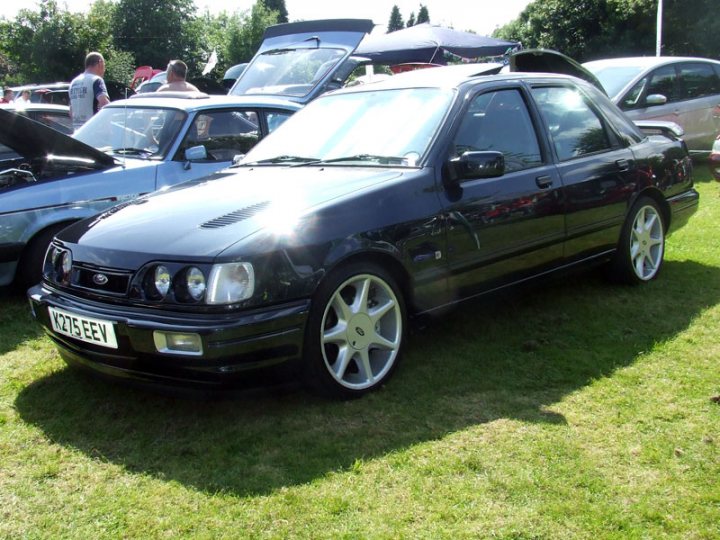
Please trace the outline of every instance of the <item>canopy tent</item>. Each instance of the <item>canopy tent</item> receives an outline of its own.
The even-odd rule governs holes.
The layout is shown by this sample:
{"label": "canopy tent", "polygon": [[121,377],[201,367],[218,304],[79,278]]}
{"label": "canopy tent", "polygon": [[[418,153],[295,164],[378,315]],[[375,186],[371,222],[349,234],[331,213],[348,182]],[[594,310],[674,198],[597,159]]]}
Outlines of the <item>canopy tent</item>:
{"label": "canopy tent", "polygon": [[422,23],[411,27],[386,34],[378,35],[371,34],[366,36],[356,49],[354,55],[366,57],[375,63],[392,64],[419,62],[443,64],[445,52],[465,58],[502,55],[512,49],[521,48],[518,42],[505,41],[426,23]]}

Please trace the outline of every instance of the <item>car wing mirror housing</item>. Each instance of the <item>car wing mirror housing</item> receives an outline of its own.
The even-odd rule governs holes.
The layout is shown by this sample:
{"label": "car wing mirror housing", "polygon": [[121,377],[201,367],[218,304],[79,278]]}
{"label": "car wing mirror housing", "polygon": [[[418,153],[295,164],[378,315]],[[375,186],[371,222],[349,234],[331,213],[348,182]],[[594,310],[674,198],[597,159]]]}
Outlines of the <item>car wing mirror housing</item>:
{"label": "car wing mirror housing", "polygon": [[204,145],[200,145],[196,146],[190,147],[185,150],[184,154],[186,162],[185,163],[185,170],[189,169],[191,162],[196,161],[201,161],[207,159],[207,151]]}
{"label": "car wing mirror housing", "polygon": [[446,162],[446,178],[451,185],[456,185],[468,180],[499,177],[505,173],[505,161],[502,153],[495,151],[469,151],[456,158],[451,159]]}
{"label": "car wing mirror housing", "polygon": [[652,106],[663,105],[667,103],[667,97],[662,94],[651,94],[646,97],[646,106]]}

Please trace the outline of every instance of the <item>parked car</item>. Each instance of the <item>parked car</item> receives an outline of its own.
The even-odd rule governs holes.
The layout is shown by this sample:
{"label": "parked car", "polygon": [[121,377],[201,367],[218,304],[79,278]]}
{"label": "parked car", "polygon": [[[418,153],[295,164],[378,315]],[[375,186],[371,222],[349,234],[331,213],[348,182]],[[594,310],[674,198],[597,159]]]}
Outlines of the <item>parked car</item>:
{"label": "parked car", "polygon": [[241,155],[298,109],[298,104],[269,97],[212,97],[197,93],[164,93],[114,102],[102,109],[71,137],[0,109],[0,143],[14,152],[0,163],[0,286],[10,284],[16,276],[22,285],[38,283],[44,254],[54,234],[72,222],[95,214],[110,206],[152,191],[209,174],[232,164],[235,157]]}
{"label": "parked car", "polygon": [[0,109],[24,115],[25,116],[70,136],[73,132],[72,123],[69,114],[69,106],[40,103],[20,104],[12,103],[10,104],[1,104]]}
{"label": "parked car", "polygon": [[14,96],[16,100],[25,90],[30,91],[30,101],[33,103],[48,103],[62,105],[68,105],[68,93],[69,83],[65,82],[54,82],[56,83],[38,84],[30,84],[11,88],[14,92]]}
{"label": "parked car", "polygon": [[701,58],[669,57],[636,57],[599,60],[582,64],[601,81],[611,99],[632,119],[647,119],[668,120],[678,124],[685,130],[685,139],[692,154],[707,157],[715,139],[720,133],[720,62]]}
{"label": "parked car", "polygon": [[323,394],[343,398],[359,396],[382,386],[399,364],[410,316],[441,312],[443,308],[507,286],[583,264],[605,263],[618,280],[640,284],[656,277],[662,265],[666,233],[682,226],[698,206],[687,148],[664,123],[665,135],[644,135],[595,87],[578,79],[553,74],[474,76],[483,66],[453,66],[408,72],[374,84],[344,89],[317,98],[256,147],[235,168],[138,199],[67,228],[56,237],[45,259],[42,283],[27,291],[34,315],[45,328],[66,361],[118,379],[207,388],[242,380],[251,372],[283,364]]}

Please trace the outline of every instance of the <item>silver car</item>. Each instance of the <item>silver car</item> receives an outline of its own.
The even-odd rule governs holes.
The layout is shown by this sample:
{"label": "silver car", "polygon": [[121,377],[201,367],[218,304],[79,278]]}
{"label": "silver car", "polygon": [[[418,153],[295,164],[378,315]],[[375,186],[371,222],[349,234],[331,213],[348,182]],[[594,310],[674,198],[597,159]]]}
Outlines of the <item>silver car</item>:
{"label": "silver car", "polygon": [[40,270],[45,251],[55,233],[77,220],[94,215],[108,207],[164,187],[201,178],[231,165],[235,157],[244,154],[259,140],[301,107],[296,103],[267,96],[209,96],[199,93],[172,94],[164,93],[114,102],[104,108],[71,137],[24,117],[0,109],[0,286],[8,285],[16,278],[21,285],[31,285],[40,280]]}
{"label": "silver car", "polygon": [[586,62],[582,65],[598,78],[613,101],[634,120],[665,120],[677,123],[684,129],[686,142],[692,155],[708,156],[714,141],[720,131],[720,62],[708,59],[687,57],[627,57]]}

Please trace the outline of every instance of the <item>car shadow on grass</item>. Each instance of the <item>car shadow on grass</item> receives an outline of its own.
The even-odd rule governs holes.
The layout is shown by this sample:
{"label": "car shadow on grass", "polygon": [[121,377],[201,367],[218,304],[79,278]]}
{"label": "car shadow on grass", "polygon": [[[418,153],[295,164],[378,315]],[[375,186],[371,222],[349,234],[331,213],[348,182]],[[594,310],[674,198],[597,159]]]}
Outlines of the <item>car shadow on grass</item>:
{"label": "car shadow on grass", "polygon": [[660,279],[641,287],[609,286],[596,272],[572,276],[463,306],[412,335],[401,369],[384,389],[357,401],[333,402],[317,398],[300,389],[269,388],[228,399],[205,401],[174,398],[103,382],[67,369],[33,382],[18,395],[14,404],[24,420],[44,431],[51,440],[97,458],[119,464],[132,473],[148,474],[211,493],[224,492],[241,496],[267,494],[279,488],[307,483],[336,471],[349,470],[359,460],[367,460],[501,418],[534,423],[565,423],[562,415],[552,411],[553,404],[599,378],[611,376],[615,370],[632,364],[644,351],[683,332],[703,310],[720,302],[720,269],[689,262],[667,262]]}

